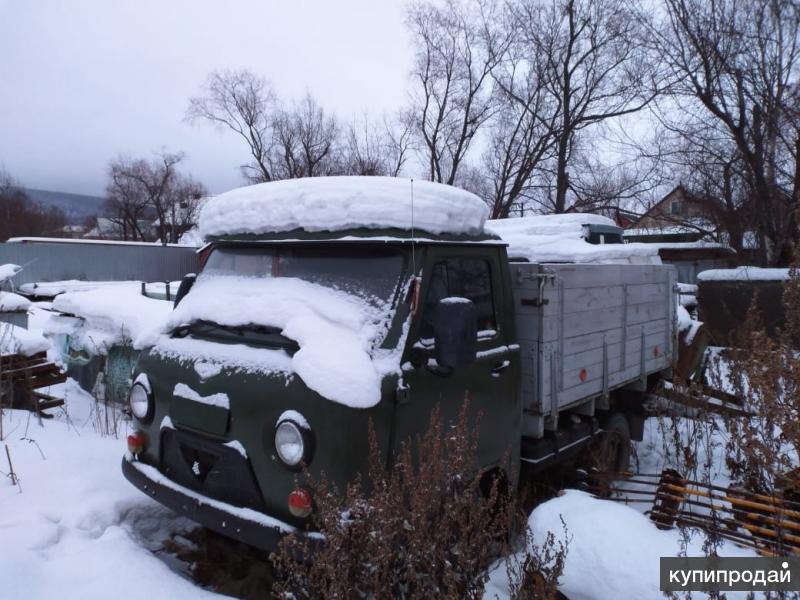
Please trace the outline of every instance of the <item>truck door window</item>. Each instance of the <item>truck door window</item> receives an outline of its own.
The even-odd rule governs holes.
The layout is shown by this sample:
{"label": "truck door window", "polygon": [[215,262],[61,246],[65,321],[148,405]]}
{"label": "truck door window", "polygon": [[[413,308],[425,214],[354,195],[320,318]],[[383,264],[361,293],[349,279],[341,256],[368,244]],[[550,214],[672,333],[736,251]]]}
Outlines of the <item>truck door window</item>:
{"label": "truck door window", "polygon": [[423,314],[420,339],[431,340],[434,336],[433,328],[437,307],[440,300],[447,297],[462,297],[470,300],[475,304],[477,315],[477,329],[479,338],[490,337],[486,332],[495,332],[496,326],[490,266],[488,261],[480,259],[465,259],[455,258],[438,262],[434,265],[428,287]]}

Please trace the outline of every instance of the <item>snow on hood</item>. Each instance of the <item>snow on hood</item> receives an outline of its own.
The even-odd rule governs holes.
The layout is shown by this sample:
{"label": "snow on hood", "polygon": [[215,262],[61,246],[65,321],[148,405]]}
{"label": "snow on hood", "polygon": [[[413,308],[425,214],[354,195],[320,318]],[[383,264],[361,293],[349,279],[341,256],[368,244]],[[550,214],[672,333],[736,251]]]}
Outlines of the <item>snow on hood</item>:
{"label": "snow on hood", "polygon": [[577,214],[543,215],[487,221],[485,228],[487,232],[495,234],[509,244],[508,253],[510,257],[520,257],[534,263],[611,263],[634,264],[660,264],[657,247],[642,243],[620,244],[590,244],[585,239],[584,225],[597,225],[616,226],[610,218],[597,215],[579,213]]}
{"label": "snow on hood", "polygon": [[[141,344],[137,341],[153,330],[159,330],[172,310],[172,303],[141,296],[141,283],[120,283],[116,285],[105,285],[98,289],[86,291],[68,292],[57,296],[53,302],[52,308],[57,311],[80,317],[84,320],[80,328],[85,347],[92,352],[103,354],[113,345],[132,342],[136,348]],[[56,314],[45,325],[45,332],[49,333],[52,325],[53,333],[60,332],[58,318]]]}
{"label": "snow on hood", "polygon": [[[308,387],[328,399],[356,408],[367,408],[380,402],[380,382],[384,374],[398,368],[399,360],[387,360],[386,352],[372,349],[384,329],[380,325],[386,321],[387,310],[344,292],[295,278],[253,278],[234,276],[199,277],[191,292],[179,304],[168,321],[165,332],[178,326],[204,320],[227,326],[261,325],[279,329],[285,337],[297,342],[299,349],[291,358],[291,370],[301,378]],[[231,355],[226,362],[235,364],[238,357]]]}
{"label": "snow on hood", "polygon": [[410,179],[386,177],[361,177],[343,176],[296,179],[265,183],[239,188],[211,198],[202,209],[199,219],[199,229],[203,237],[231,234],[264,234],[302,229],[306,231],[338,231],[356,228],[396,228],[410,230],[412,225],[419,230],[434,234],[446,233],[476,235],[482,233],[489,207],[479,198],[468,192],[448,185],[418,180],[413,181],[413,224],[412,219],[412,184]]}

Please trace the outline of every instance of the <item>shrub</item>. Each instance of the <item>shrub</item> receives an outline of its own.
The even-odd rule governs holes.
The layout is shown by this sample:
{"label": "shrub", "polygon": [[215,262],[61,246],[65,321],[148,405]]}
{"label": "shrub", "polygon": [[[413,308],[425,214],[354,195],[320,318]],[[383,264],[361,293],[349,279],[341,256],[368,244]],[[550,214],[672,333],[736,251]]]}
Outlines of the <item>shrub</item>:
{"label": "shrub", "polygon": [[[518,504],[509,492],[509,479],[501,471],[479,472],[476,463],[478,424],[470,429],[466,401],[455,425],[443,426],[437,409],[433,412],[429,428],[422,438],[404,443],[390,468],[378,448],[374,430],[370,427],[369,469],[365,480],[357,479],[341,494],[323,477],[308,482],[317,503],[314,525],[326,538],[321,546],[294,536],[287,537],[272,558],[277,571],[276,594],[296,598],[482,598],[490,564],[510,548],[515,524],[520,522]],[[519,593],[520,597],[543,597],[554,592],[567,550],[551,539],[547,556],[527,557],[527,549],[516,555],[508,572],[518,579],[512,591],[534,592],[534,596]],[[546,571],[533,585],[535,571]]]}

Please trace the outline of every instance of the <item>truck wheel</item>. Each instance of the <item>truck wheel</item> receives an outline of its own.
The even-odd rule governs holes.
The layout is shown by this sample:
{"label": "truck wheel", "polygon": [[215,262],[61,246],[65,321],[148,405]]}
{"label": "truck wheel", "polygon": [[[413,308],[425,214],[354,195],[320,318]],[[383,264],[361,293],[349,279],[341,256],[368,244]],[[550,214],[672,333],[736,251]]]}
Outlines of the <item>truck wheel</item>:
{"label": "truck wheel", "polygon": [[615,412],[610,415],[603,425],[603,432],[598,435],[596,439],[591,445],[590,451],[591,455],[591,466],[601,472],[612,472],[627,471],[630,465],[631,451],[631,441],[629,425],[626,417],[621,412]]}

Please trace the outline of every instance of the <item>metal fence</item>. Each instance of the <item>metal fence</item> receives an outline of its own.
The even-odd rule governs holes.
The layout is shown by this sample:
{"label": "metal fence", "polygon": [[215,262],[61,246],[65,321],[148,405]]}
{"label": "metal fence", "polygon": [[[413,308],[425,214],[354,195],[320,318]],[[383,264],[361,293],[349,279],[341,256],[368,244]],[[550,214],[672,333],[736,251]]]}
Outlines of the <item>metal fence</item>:
{"label": "metal fence", "polygon": [[179,281],[186,273],[197,272],[199,266],[196,249],[192,247],[164,246],[155,244],[107,243],[51,240],[43,241],[32,241],[0,243],[0,264],[12,263],[23,266],[23,270],[13,278],[16,286],[26,283],[69,280],[102,281]]}

